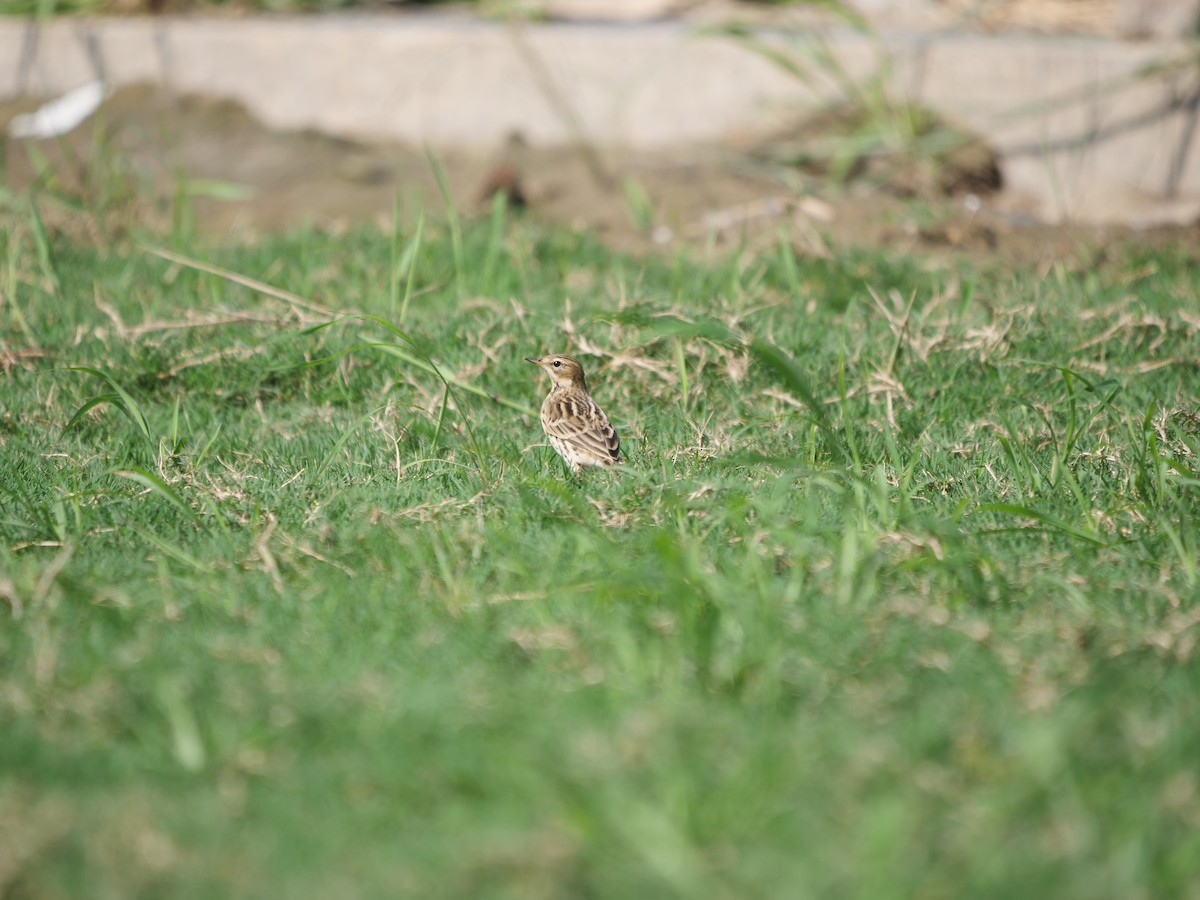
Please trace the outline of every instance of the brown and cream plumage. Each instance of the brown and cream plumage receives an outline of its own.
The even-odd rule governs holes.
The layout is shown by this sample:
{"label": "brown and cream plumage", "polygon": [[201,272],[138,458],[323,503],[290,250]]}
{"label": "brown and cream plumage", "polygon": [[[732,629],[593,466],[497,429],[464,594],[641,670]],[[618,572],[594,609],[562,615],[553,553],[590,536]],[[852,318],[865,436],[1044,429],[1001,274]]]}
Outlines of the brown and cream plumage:
{"label": "brown and cream plumage", "polygon": [[525,358],[546,371],[552,382],[552,387],[541,408],[541,422],[551,445],[577,474],[583,466],[606,467],[620,462],[619,438],[608,418],[591,396],[587,388],[583,368],[575,358],[561,355],[552,355],[539,358]]}

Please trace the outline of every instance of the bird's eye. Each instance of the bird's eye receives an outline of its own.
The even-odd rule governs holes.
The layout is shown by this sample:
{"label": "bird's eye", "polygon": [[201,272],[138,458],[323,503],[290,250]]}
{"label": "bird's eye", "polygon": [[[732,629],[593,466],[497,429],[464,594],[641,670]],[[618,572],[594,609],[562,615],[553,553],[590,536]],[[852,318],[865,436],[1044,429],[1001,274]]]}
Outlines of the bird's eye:
{"label": "bird's eye", "polygon": [[554,367],[561,367],[562,363],[560,360],[555,360],[553,363]]}

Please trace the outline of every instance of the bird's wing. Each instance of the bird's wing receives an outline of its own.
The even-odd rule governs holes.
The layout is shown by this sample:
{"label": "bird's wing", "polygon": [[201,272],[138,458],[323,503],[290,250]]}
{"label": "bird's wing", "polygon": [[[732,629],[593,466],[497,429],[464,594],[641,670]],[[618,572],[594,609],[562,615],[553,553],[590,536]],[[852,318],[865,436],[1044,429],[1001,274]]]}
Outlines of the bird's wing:
{"label": "bird's wing", "polygon": [[576,447],[590,451],[600,458],[619,462],[619,437],[605,414],[590,398],[568,397],[554,399],[543,412],[543,424],[548,435],[558,438]]}

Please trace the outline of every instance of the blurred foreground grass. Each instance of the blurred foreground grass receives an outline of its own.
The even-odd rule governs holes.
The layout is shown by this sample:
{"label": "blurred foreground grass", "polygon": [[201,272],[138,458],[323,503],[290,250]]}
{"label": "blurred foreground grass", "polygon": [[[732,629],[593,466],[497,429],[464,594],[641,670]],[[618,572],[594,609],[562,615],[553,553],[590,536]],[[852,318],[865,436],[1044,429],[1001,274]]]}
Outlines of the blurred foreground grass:
{"label": "blurred foreground grass", "polygon": [[[53,238],[31,217],[3,233],[0,326],[0,895],[15,897],[806,897],[1200,897],[1200,605],[1197,601],[1198,268],[1179,251],[1136,252],[1100,268],[954,271],[872,250],[803,259],[790,250],[630,260],[574,235],[497,216],[490,221],[435,223],[405,234],[305,231],[241,246],[181,251],[279,289],[275,297],[127,244],[104,250]],[[572,480],[541,440],[536,414],[545,380],[522,356],[573,350],[624,438],[626,471]]]}

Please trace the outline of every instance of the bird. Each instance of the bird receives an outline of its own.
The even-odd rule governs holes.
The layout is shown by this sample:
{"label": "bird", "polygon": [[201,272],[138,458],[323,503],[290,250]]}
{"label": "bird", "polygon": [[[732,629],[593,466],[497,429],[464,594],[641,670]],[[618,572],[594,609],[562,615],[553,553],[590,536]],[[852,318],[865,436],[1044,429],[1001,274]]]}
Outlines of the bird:
{"label": "bird", "polygon": [[524,184],[524,172],[529,169],[529,145],[521,131],[513,131],[507,137],[483,181],[479,195],[480,203],[490,204],[498,194],[504,194],[506,205],[515,210],[524,209],[529,203],[529,196]]}
{"label": "bird", "polygon": [[526,361],[541,367],[550,377],[553,386],[541,406],[541,423],[551,445],[577,475],[584,466],[603,468],[620,463],[620,444],[618,436],[607,416],[591,396],[588,390],[582,365],[574,358],[563,355],[550,355],[538,358],[526,357]]}

